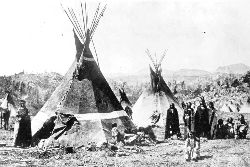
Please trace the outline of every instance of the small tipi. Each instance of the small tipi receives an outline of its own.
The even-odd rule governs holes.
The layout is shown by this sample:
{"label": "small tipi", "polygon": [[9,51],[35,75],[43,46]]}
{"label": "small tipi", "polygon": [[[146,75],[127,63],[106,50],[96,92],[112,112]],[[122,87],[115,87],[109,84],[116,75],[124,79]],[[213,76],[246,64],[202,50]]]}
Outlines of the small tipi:
{"label": "small tipi", "polygon": [[124,88],[120,88],[122,89],[119,89],[120,99],[120,103],[122,106],[124,110],[127,106],[129,107],[133,106],[132,105],[127,96],[125,92]]}
{"label": "small tipi", "polygon": [[[111,127],[113,123],[117,123],[119,129],[123,130],[126,128],[133,128],[133,124],[123,109],[102,73],[99,67],[94,59],[89,47],[93,35],[100,19],[103,15],[106,8],[106,5],[101,10],[100,3],[95,13],[91,26],[88,28],[88,18],[86,10],[86,2],[84,8],[81,3],[81,18],[77,19],[75,12],[71,7],[64,8],[66,13],[74,27],[74,34],[76,49],[76,54],[75,59],[72,65],[69,69],[60,85],[56,89],[32,121],[32,130],[33,140],[39,140],[36,138],[41,138],[48,135],[44,134],[47,126],[51,130],[52,130],[51,126],[57,127],[59,121],[53,125],[55,117],[59,113],[64,113],[63,117],[67,117],[67,113],[70,117],[74,116],[80,125],[72,133],[71,137],[64,137],[67,141],[65,142],[75,145],[84,145],[90,142],[94,142],[98,144],[105,142],[111,138]],[[68,127],[64,127],[63,133]],[[84,22],[80,25],[80,20]],[[54,130],[50,133],[54,133],[55,129]]]}
{"label": "small tipi", "polygon": [[183,117],[183,111],[180,105],[167,85],[164,80],[161,74],[161,63],[166,53],[167,52],[164,53],[159,62],[153,60],[153,59],[148,50],[147,49],[147,53],[154,65],[154,70],[150,67],[151,84],[147,89],[143,91],[136,103],[134,105],[132,109],[133,113],[132,115],[133,121],[137,127],[146,127],[150,126],[153,127],[154,134],[156,138],[156,139],[160,141],[165,139],[165,131],[167,111],[169,108],[171,103],[174,103],[176,108],[177,108],[179,115],[179,122],[183,122],[182,115]]}
{"label": "small tipi", "polygon": [[3,109],[8,109],[10,112],[10,117],[12,117],[16,116],[17,112],[17,108],[13,99],[10,93],[11,92],[7,92],[5,97],[0,107]]}

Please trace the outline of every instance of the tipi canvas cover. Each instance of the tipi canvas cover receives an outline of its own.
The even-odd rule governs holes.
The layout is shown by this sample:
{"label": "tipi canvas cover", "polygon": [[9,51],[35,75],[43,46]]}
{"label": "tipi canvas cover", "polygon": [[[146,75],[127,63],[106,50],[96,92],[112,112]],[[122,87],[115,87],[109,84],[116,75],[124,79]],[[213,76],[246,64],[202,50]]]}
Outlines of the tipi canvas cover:
{"label": "tipi canvas cover", "polygon": [[7,93],[0,107],[3,109],[8,109],[10,112],[10,117],[12,117],[16,116],[17,112],[17,109],[13,99],[10,93]]}
{"label": "tipi canvas cover", "polygon": [[250,104],[248,103],[246,103],[242,105],[240,109],[239,113],[250,113]]}
{"label": "tipi canvas cover", "polygon": [[[90,142],[94,142],[98,144],[105,142],[111,138],[111,127],[112,123],[117,123],[119,129],[123,130],[126,128],[133,128],[133,124],[120,104],[103,75],[94,59],[89,47],[93,33],[105,9],[100,10],[98,5],[97,11],[92,26],[83,32],[79,30],[81,26],[78,24],[78,20],[74,18],[74,13],[73,9],[69,8],[65,11],[74,26],[74,34],[76,49],[76,56],[74,61],[61,83],[56,89],[51,96],[32,121],[32,134],[35,141],[49,135],[47,134],[45,126],[52,130],[51,126],[59,127],[64,121],[57,121],[53,122],[55,117],[59,113],[65,113],[69,115],[70,121],[74,116],[77,120],[78,124],[77,128],[73,128],[75,132],[69,137],[62,136],[66,134],[61,133],[62,137],[67,139],[70,145],[84,145]],[[87,16],[82,16],[82,20],[87,20]],[[72,137],[76,143],[72,143]],[[49,133],[54,133],[55,129],[54,130]],[[86,11],[86,3],[85,5],[85,13]],[[87,25],[86,21],[83,25]],[[81,10],[84,10],[83,5]],[[64,131],[65,129],[65,123],[64,125]]]}
{"label": "tipi canvas cover", "polygon": [[[167,111],[169,108],[171,103],[174,103],[179,115],[179,120],[181,124],[183,121],[183,111],[178,102],[165,82],[163,78],[160,73],[153,71],[151,67],[150,66],[151,84],[147,89],[143,91],[139,98],[132,108],[133,114],[132,116],[134,124],[138,127],[146,127],[150,126],[155,127],[153,130],[155,134],[156,139],[160,141],[165,139],[165,129],[166,123]],[[158,85],[156,88],[155,81],[158,80]],[[156,119],[155,116],[159,116]]]}

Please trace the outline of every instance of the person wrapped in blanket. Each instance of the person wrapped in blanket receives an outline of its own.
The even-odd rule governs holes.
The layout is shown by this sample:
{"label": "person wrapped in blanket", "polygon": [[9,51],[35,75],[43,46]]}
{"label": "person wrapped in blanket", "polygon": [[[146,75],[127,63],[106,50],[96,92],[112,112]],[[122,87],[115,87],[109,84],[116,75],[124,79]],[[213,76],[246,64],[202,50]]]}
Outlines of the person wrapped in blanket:
{"label": "person wrapped in blanket", "polygon": [[246,139],[246,137],[248,129],[248,125],[244,118],[245,117],[241,114],[240,116],[239,114],[238,120],[235,121],[234,127],[235,139]]}
{"label": "person wrapped in blanket", "polygon": [[14,129],[14,138],[13,142],[15,147],[29,147],[31,143],[31,137],[32,139],[31,130],[31,120],[30,118],[28,109],[26,107],[25,103],[27,103],[23,100],[20,100],[20,106],[18,110],[18,112],[16,118]]}
{"label": "person wrapped in blanket", "polygon": [[179,124],[179,117],[177,109],[176,110],[175,106],[173,102],[170,106],[171,107],[167,110],[166,127],[166,134],[165,138],[169,138],[174,135],[177,135],[178,138],[182,137],[181,136]]}

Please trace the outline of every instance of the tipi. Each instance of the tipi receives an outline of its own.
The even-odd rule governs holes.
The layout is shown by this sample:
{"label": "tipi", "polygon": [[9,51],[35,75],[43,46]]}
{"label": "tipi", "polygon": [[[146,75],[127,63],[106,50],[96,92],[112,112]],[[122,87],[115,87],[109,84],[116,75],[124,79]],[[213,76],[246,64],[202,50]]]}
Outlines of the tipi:
{"label": "tipi", "polygon": [[120,103],[123,108],[126,112],[130,119],[132,119],[132,108],[131,110],[132,105],[127,96],[124,90],[124,88],[121,89],[123,90],[119,89],[120,97]]}
{"label": "tipi", "polygon": [[128,107],[126,106],[131,107],[132,105],[127,96],[125,92],[124,88],[120,89],[119,88],[120,99],[120,103],[122,106],[124,110],[126,108],[124,107]]}
{"label": "tipi", "polygon": [[[117,123],[119,129],[123,130],[126,128],[133,128],[134,126],[114,94],[95,61],[89,47],[92,37],[101,18],[107,6],[103,6],[102,10],[99,4],[90,27],[88,25],[88,17],[85,2],[85,8],[81,3],[81,17],[79,20],[73,8],[63,7],[74,28],[73,30],[74,34],[76,49],[76,54],[75,59],[72,65],[69,69],[60,85],[56,89],[32,121],[32,130],[33,140],[39,140],[36,138],[42,138],[47,126],[51,131],[51,125],[56,127],[51,133],[53,134],[57,125],[62,126],[63,122],[59,125],[60,120],[53,125],[55,117],[59,113],[64,113],[63,117],[67,116],[76,118],[79,125],[72,133],[71,137],[65,137],[68,143],[75,145],[84,145],[90,142],[94,142],[98,144],[105,142],[111,138],[111,129],[112,123]],[[80,25],[80,20],[84,22]],[[69,140],[74,139],[74,142]],[[64,130],[68,128],[65,126]]]}
{"label": "tipi", "polygon": [[3,109],[8,109],[10,112],[10,117],[12,117],[16,116],[17,112],[17,108],[13,99],[10,93],[11,92],[7,92],[5,97],[0,107]]}
{"label": "tipi", "polygon": [[240,109],[239,113],[250,113],[250,104],[248,103],[246,103],[242,105]]}
{"label": "tipi", "polygon": [[[11,129],[14,125],[14,120],[16,119],[14,119],[17,114],[17,108],[15,104],[14,99],[12,97],[10,92],[6,92],[6,95],[0,107],[1,113],[2,115],[1,119],[2,119],[3,116],[4,123],[5,122],[4,126],[6,126],[3,128],[7,129],[11,127]],[[2,124],[2,120],[1,120],[1,124]]]}
{"label": "tipi", "polygon": [[170,106],[171,103],[174,103],[176,108],[177,108],[179,115],[179,122],[183,122],[182,115],[183,117],[183,111],[178,102],[165,82],[161,74],[161,63],[166,53],[165,51],[158,63],[157,60],[154,61],[151,55],[147,49],[147,53],[151,60],[154,65],[154,70],[150,67],[151,84],[147,89],[143,91],[139,98],[132,108],[133,114],[132,113],[133,121],[137,127],[146,127],[150,126],[153,127],[154,134],[157,140],[160,141],[165,139],[165,131],[167,111]]}

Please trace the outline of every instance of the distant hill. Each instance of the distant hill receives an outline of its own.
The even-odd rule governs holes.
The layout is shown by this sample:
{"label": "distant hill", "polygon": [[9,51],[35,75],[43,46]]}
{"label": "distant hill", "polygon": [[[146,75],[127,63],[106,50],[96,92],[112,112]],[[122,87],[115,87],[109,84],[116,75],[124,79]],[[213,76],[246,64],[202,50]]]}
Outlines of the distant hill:
{"label": "distant hill", "polygon": [[[179,81],[188,80],[186,81],[194,80],[200,78],[206,78],[215,76],[218,74],[231,74],[229,73],[236,74],[243,74],[250,70],[250,67],[244,64],[240,63],[241,64],[234,64],[221,67],[217,68],[215,72],[211,72],[203,70],[197,69],[182,69],[175,71],[167,70],[163,68],[162,74],[165,80],[168,81],[175,80]],[[132,74],[121,73],[107,76],[108,79],[111,79],[119,81],[125,81],[132,84],[142,83],[149,82],[150,80],[149,71],[149,67],[145,67],[136,71]]]}
{"label": "distant hill", "polygon": [[176,76],[191,77],[195,77],[195,76],[199,77],[212,75],[211,74],[211,73],[207,71],[196,69],[181,69],[177,71],[175,71],[173,75]]}
{"label": "distant hill", "polygon": [[217,73],[235,74],[243,74],[250,70],[250,67],[242,63],[237,63],[239,64],[234,64],[220,67],[219,66],[216,70]]}

